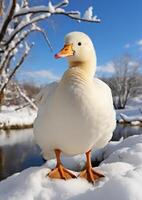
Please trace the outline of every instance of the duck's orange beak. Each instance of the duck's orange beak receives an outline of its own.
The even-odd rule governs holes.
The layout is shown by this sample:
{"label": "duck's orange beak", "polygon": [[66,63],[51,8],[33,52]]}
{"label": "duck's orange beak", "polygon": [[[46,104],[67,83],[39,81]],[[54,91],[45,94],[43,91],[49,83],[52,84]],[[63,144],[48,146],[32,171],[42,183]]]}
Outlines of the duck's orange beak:
{"label": "duck's orange beak", "polygon": [[73,46],[73,44],[65,44],[63,48],[63,49],[60,50],[59,53],[55,54],[55,58],[58,59],[56,58],[61,58],[70,56],[74,55]]}

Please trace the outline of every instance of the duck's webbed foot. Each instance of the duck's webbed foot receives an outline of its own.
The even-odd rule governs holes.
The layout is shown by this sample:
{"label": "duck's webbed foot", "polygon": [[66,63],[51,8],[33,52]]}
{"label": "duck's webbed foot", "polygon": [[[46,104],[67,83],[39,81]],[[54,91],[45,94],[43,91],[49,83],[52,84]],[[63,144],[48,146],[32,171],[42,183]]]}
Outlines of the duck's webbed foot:
{"label": "duck's webbed foot", "polygon": [[57,164],[55,168],[49,172],[48,176],[52,179],[63,179],[65,180],[73,178],[77,178],[74,174],[64,167],[61,163],[60,157],[61,151],[56,149],[55,152],[57,160]]}
{"label": "duck's webbed foot", "polygon": [[91,162],[91,157],[90,153],[91,155],[91,150],[87,152],[86,155],[86,166],[85,170],[82,171],[79,176],[80,178],[84,178],[88,180],[88,181],[93,183],[97,180],[103,177],[104,177],[104,175],[100,173],[95,171],[92,167]]}
{"label": "duck's webbed foot", "polygon": [[78,178],[76,176],[60,164],[61,165],[56,166],[55,170],[54,168],[51,172],[49,172],[48,176],[53,179],[53,178],[58,179],[64,179],[65,180],[73,178]]}
{"label": "duck's webbed foot", "polygon": [[87,168],[81,172],[79,176],[79,177],[84,178],[88,180],[88,182],[92,182],[93,183],[97,180],[103,177],[104,177],[104,175],[100,173],[95,171],[95,170],[92,169],[94,168],[88,168],[90,169]]}

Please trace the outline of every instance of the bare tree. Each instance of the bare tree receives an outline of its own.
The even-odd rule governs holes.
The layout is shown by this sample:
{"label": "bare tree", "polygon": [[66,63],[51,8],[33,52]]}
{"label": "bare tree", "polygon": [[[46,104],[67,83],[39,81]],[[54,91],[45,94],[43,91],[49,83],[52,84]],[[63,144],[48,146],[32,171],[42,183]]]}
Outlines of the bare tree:
{"label": "bare tree", "polygon": [[140,73],[141,62],[142,61],[133,59],[130,55],[125,55],[120,58],[116,60],[113,61],[114,73],[112,77],[106,80],[106,81],[111,88],[114,102],[114,105],[116,109],[124,109],[128,100],[132,97],[136,96],[141,91],[142,87],[142,83]]}
{"label": "bare tree", "polygon": [[[34,31],[38,32],[42,34],[49,47],[52,49],[52,47],[48,38],[47,34],[38,24],[39,21],[44,20],[54,15],[63,15],[67,17],[78,21],[82,21],[99,23],[100,21],[97,16],[93,16],[92,7],[85,11],[84,15],[81,16],[81,13],[78,11],[67,11],[65,7],[69,5],[69,0],[63,0],[58,3],[53,5],[51,1],[49,1],[48,5],[30,6],[28,0],[0,0],[0,105],[4,95],[4,93],[10,81],[14,76],[23,63],[28,54],[33,46],[34,45],[27,42],[27,37]],[[20,87],[18,86],[19,91],[27,101],[29,99],[24,96],[22,91],[20,92]],[[35,107],[33,103],[30,104]]]}
{"label": "bare tree", "polygon": [[29,98],[34,98],[37,94],[38,96],[38,94],[40,91],[41,87],[37,85],[33,82],[23,82],[25,83],[21,84],[21,86],[26,93]]}
{"label": "bare tree", "polygon": [[0,16],[2,16],[3,12],[3,7],[2,0],[0,0]]}

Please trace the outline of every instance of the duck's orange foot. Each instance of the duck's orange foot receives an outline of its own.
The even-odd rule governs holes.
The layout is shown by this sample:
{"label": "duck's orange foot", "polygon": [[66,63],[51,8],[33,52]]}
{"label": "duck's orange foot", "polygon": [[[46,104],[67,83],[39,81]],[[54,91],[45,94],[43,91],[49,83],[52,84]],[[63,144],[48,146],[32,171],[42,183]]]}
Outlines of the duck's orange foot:
{"label": "duck's orange foot", "polygon": [[60,165],[54,169],[50,172],[49,172],[48,176],[52,179],[64,179],[65,180],[73,178],[77,178],[75,175],[61,165]]}
{"label": "duck's orange foot", "polygon": [[81,172],[79,176],[80,178],[84,178],[88,180],[88,182],[89,182],[93,183],[99,179],[104,177],[104,175],[100,173],[93,170],[93,168],[87,168]]}

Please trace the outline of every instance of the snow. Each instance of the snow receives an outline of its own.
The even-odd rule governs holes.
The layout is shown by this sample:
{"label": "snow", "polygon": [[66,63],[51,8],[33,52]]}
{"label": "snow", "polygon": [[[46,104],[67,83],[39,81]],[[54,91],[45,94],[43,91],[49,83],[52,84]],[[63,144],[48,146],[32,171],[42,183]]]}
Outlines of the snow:
{"label": "snow", "polygon": [[16,110],[14,109],[16,108],[11,106],[10,108],[6,107],[3,107],[1,112],[0,113],[0,128],[11,128],[15,127],[16,128],[21,127],[21,128],[33,126],[32,125],[35,119],[37,112],[29,108],[19,109],[21,110]]}
{"label": "snow", "polygon": [[31,19],[31,14],[26,14],[28,15],[25,15],[23,19],[23,23],[30,23]]}
{"label": "snow", "polygon": [[87,19],[89,19],[87,20],[92,19],[93,15],[93,7],[91,5],[85,12],[83,18]]}
{"label": "snow", "polygon": [[22,44],[23,43],[19,44],[19,48],[23,48],[25,46]]}
{"label": "snow", "polygon": [[121,118],[125,121],[128,122],[134,122],[134,121],[138,122],[138,121],[142,122],[142,115],[140,116],[136,115],[138,116],[128,116],[124,114],[120,113]]}
{"label": "snow", "polygon": [[10,27],[10,28],[7,29],[8,34],[10,35],[13,31],[14,29]]}
{"label": "snow", "polygon": [[43,11],[47,12],[45,11],[49,12],[49,8],[46,6],[41,5],[39,6],[34,6],[30,8],[28,7],[20,9],[16,14],[17,15],[21,15],[25,13],[29,13],[33,12],[33,13],[38,11],[38,12]]}
{"label": "snow", "polygon": [[[22,15],[29,13],[40,13],[37,19],[37,17],[33,17],[31,20],[32,23],[39,21],[39,20],[47,18],[51,16],[51,14],[65,14],[67,16],[72,18],[76,20],[85,21],[96,22],[100,22],[100,19],[96,18],[98,17],[96,16],[93,17],[93,8],[92,6],[90,7],[86,10],[84,15],[82,19],[80,16],[79,11],[67,11],[61,8],[64,6],[64,7],[68,5],[69,3],[69,1],[68,0],[64,0],[58,3],[53,5],[51,1],[49,1],[48,6],[42,6],[44,5],[39,6],[27,7],[22,8],[17,12],[16,12],[14,16],[16,17]],[[23,23],[21,24],[25,26],[28,23]],[[42,15],[41,13],[44,12],[46,14]],[[16,31],[17,33],[17,30]]]}
{"label": "snow", "polygon": [[50,13],[54,13],[55,11],[55,9],[51,2],[52,1],[49,1],[48,6],[49,11]]}
{"label": "snow", "polygon": [[85,12],[83,16],[83,19],[96,21],[100,21],[100,19],[98,19],[96,15],[94,17],[93,14],[93,8],[91,5]]}
{"label": "snow", "polygon": [[56,11],[58,13],[64,12],[66,11],[62,8],[57,8]]}
{"label": "snow", "polygon": [[64,0],[63,2],[67,4],[69,4],[69,0]]}
{"label": "snow", "polygon": [[[104,148],[95,152],[93,150],[92,158],[96,159],[97,158],[101,160],[104,159],[104,160],[97,169],[101,171],[105,174],[105,178],[104,178],[97,182],[93,185],[89,183],[85,180],[80,178],[68,180],[67,181],[61,180],[51,180],[46,176],[50,169],[48,168],[51,161],[40,167],[33,167],[29,168],[6,179],[0,182],[0,200],[38,200],[57,200],[55,199],[64,200],[107,200],[105,199],[114,200],[121,200],[119,199],[128,200],[142,200],[142,194],[141,192],[142,184],[142,135],[130,137],[122,141],[115,142],[111,142]],[[73,166],[74,161],[74,157],[70,159],[70,163],[65,159],[64,161],[66,165],[72,163],[72,167],[74,168],[76,164]],[[84,157],[81,158],[84,160]]]}
{"label": "snow", "polygon": [[16,2],[15,13],[19,11],[20,9],[20,5],[17,3]]}
{"label": "snow", "polygon": [[130,123],[132,125],[140,125],[142,122],[142,95],[138,95],[140,96],[133,98],[129,100],[127,104],[125,109],[121,110],[116,110],[117,117],[117,121],[121,123]]}
{"label": "snow", "polygon": [[[56,159],[48,160],[42,167],[32,167],[15,174],[0,182],[0,200],[57,200],[55,199],[64,200],[107,200],[105,199],[114,200],[142,200],[142,195],[141,191],[142,185],[142,135],[135,135],[123,140],[123,138],[119,141],[110,141],[107,146],[101,149],[92,151],[92,163],[101,163],[96,169],[102,172],[106,176],[93,185],[87,182],[86,180],[78,178],[65,181],[63,180],[51,180],[46,176],[50,170],[54,168],[56,164]],[[29,108],[25,108],[20,110],[15,111],[16,107],[14,106],[9,107],[3,106],[0,116],[1,127],[5,125],[10,126],[17,124],[23,125],[32,124],[36,116],[36,111]],[[142,100],[142,96],[140,96],[129,100],[126,109],[117,111],[117,118],[122,120],[121,115],[126,121],[130,121],[133,125],[139,124],[138,117],[142,116],[141,110]],[[1,130],[0,139],[0,146],[7,145],[11,145],[25,141],[33,141],[34,137],[31,133],[25,131],[25,134],[22,133],[23,129],[21,133],[11,132],[12,136],[8,138],[5,133]],[[84,167],[86,161],[85,154],[73,156],[75,157],[62,156],[62,161],[64,166],[74,171],[77,176]]]}
{"label": "snow", "polygon": [[70,16],[74,17],[79,20],[80,23],[80,19],[81,13],[79,11],[71,11]]}

